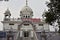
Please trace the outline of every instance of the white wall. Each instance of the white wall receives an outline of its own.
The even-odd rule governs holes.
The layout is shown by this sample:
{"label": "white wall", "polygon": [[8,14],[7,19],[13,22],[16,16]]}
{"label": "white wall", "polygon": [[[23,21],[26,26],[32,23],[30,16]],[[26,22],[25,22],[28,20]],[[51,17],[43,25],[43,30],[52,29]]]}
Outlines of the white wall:
{"label": "white wall", "polygon": [[43,30],[43,26],[39,26],[39,24],[36,24],[36,30],[38,31],[42,31]]}
{"label": "white wall", "polygon": [[33,30],[33,27],[30,23],[29,26],[26,26],[22,25],[21,30]]}
{"label": "white wall", "polygon": [[7,30],[7,29],[11,29],[11,27],[16,30],[18,29],[18,24],[16,23],[13,25],[9,25],[9,23],[3,23],[3,27]]}
{"label": "white wall", "polygon": [[44,25],[44,30],[46,31],[50,31],[49,26],[46,22]]}
{"label": "white wall", "polygon": [[10,23],[3,23],[3,27],[6,29],[10,29],[9,24]]}

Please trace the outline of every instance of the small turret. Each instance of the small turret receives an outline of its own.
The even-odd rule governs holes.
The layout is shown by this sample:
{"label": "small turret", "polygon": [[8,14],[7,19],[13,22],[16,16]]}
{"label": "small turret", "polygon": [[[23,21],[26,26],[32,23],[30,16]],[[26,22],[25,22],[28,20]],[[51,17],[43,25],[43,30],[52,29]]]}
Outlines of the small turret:
{"label": "small turret", "polygon": [[11,15],[10,11],[8,10],[10,9],[7,9],[4,14],[5,15],[4,20],[9,20]]}

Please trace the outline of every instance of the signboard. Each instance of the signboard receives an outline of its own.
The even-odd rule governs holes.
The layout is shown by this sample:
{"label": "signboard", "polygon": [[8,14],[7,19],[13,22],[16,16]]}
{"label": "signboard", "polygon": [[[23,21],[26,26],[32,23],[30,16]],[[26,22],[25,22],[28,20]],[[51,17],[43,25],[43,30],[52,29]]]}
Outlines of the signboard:
{"label": "signboard", "polygon": [[8,0],[3,0],[6,1],[10,1]]}
{"label": "signboard", "polygon": [[0,31],[0,38],[5,38],[6,36],[6,32],[4,32]]}
{"label": "signboard", "polygon": [[0,1],[4,1],[2,0],[0,0]]}
{"label": "signboard", "polygon": [[8,0],[0,0],[1,1],[10,1]]}

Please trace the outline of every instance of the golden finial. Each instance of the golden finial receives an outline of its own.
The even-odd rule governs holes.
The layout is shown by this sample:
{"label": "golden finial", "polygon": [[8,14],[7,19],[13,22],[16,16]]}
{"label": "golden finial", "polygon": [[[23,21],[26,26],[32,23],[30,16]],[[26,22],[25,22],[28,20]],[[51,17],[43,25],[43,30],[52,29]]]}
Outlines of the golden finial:
{"label": "golden finial", "polygon": [[26,0],[26,7],[28,5],[28,1]]}

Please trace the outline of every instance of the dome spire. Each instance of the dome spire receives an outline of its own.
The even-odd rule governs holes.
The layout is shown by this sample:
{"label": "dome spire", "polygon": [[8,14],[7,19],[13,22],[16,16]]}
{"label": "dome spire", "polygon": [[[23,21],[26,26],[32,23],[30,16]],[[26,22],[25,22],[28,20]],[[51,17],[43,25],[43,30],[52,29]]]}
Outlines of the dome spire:
{"label": "dome spire", "polygon": [[28,5],[28,1],[26,0],[26,7]]}

